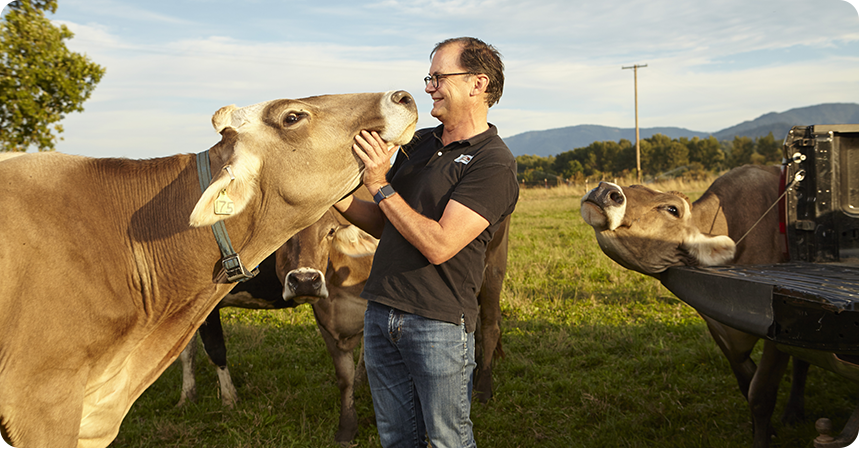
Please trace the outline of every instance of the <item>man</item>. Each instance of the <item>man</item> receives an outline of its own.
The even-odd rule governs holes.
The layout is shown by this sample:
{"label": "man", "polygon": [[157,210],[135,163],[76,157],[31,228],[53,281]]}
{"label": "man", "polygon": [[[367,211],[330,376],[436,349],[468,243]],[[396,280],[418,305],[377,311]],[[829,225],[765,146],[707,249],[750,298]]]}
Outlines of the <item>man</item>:
{"label": "man", "polygon": [[365,164],[364,185],[374,197],[376,203],[347,198],[335,205],[349,220],[380,239],[370,276],[361,296],[369,300],[365,318],[365,359],[382,446],[391,447],[475,447],[470,416],[471,378],[475,365],[474,333],[478,314],[477,294],[481,285],[486,247],[502,220],[513,212],[518,196],[515,159],[487,119],[488,109],[499,100],[504,85],[503,67],[498,50],[475,38],[457,38],[438,43],[431,54],[431,64],[424,91],[434,99],[431,114],[443,123],[438,128],[419,130],[415,139],[400,152],[389,172],[389,162],[397,147],[390,148],[376,133],[361,132],[353,149]]}

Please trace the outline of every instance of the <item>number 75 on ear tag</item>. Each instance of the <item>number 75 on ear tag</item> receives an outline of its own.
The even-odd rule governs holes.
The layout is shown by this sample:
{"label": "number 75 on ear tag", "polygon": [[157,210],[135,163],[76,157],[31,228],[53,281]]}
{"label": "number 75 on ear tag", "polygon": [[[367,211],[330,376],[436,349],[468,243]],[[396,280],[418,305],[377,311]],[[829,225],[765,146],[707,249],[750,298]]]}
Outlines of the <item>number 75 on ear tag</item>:
{"label": "number 75 on ear tag", "polygon": [[229,215],[233,214],[234,210],[234,203],[229,197],[226,192],[226,188],[219,193],[219,194],[214,203],[214,214],[219,215]]}

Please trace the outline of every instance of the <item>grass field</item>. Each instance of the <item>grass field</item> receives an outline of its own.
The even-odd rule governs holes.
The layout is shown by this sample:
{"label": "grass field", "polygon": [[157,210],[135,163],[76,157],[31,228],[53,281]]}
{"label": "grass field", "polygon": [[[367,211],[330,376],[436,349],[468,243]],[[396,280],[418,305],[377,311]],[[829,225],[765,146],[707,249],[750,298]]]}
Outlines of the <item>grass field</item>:
{"label": "grass field", "polygon": [[[697,313],[654,280],[622,268],[600,252],[590,227],[579,217],[579,203],[584,187],[523,190],[512,222],[508,271],[502,301],[504,359],[498,360],[494,371],[495,397],[486,405],[473,403],[472,416],[477,444],[485,447],[750,447],[752,436],[748,405],[741,395],[729,367]],[[197,379],[201,401],[177,409],[181,377],[178,363],[170,367],[134,404],[112,446],[123,447],[335,447],[339,402],[334,370],[308,305],[294,310],[258,311],[227,309],[222,311],[231,369],[241,399],[235,410],[221,407],[214,369],[201,351]],[[806,392],[806,421],[789,427],[779,422],[790,383],[790,372],[783,380],[774,419],[777,434],[772,445],[782,447],[810,447],[817,434],[814,421],[829,416],[840,429],[858,403],[858,384],[814,367],[810,371]],[[369,389],[364,385],[355,392],[360,428],[353,447],[379,447]],[[697,199],[708,183],[662,187],[667,190],[679,190]]]}

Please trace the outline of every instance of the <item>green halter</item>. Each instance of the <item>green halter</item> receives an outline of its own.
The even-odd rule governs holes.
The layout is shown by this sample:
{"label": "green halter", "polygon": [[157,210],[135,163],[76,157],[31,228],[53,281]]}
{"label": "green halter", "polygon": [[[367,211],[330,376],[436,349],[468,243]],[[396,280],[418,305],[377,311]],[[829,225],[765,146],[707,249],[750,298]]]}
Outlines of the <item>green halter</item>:
{"label": "green halter", "polygon": [[[238,255],[233,248],[223,221],[218,221],[211,227],[222,255],[222,264],[229,282],[241,282],[249,280],[259,273],[259,269],[257,267],[252,271],[248,271],[242,263]],[[202,192],[205,192],[212,178],[208,150],[197,154],[197,164],[199,181]]]}

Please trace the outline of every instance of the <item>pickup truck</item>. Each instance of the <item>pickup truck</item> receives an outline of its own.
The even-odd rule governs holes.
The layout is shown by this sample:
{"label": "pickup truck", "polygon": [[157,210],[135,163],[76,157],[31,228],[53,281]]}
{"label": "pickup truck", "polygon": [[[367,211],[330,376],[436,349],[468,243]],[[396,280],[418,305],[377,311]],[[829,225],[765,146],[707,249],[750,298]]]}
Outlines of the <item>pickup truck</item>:
{"label": "pickup truck", "polygon": [[[661,283],[682,300],[704,314],[731,327],[775,342],[779,349],[795,357],[857,381],[858,375],[858,211],[858,124],[797,126],[790,130],[784,142],[779,208],[780,214],[780,232],[784,237],[785,263],[758,266],[672,267],[661,274]],[[815,427],[823,434],[815,442],[816,446],[835,447],[849,445],[857,436],[857,410],[838,438],[830,437],[826,419],[819,420]]]}

